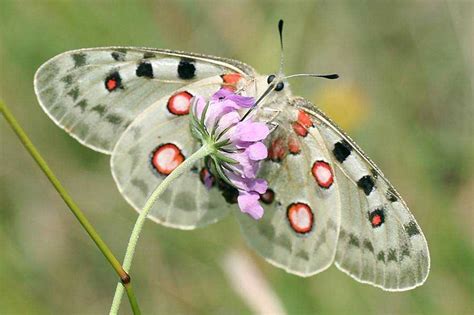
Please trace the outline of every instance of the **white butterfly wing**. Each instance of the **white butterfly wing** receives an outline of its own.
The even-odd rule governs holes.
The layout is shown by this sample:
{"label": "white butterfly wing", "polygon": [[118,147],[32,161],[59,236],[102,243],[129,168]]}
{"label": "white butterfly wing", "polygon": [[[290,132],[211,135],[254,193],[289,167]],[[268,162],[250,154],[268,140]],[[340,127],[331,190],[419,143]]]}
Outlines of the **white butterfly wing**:
{"label": "white butterfly wing", "polygon": [[36,94],[43,109],[55,123],[89,148],[105,153],[110,153],[123,131],[128,127],[138,114],[162,97],[188,84],[217,75],[235,73],[245,76],[254,76],[254,71],[249,66],[234,60],[196,54],[146,48],[109,47],[76,50],[63,53],[51,59],[41,66],[36,73],[34,82]]}
{"label": "white butterfly wing", "polygon": [[300,98],[295,98],[292,105],[304,109],[315,119],[317,127],[325,142],[336,170],[335,174],[341,195],[341,224],[336,256],[336,266],[357,280],[366,283],[391,291],[398,291],[407,290],[423,284],[429,274],[430,262],[429,252],[426,240],[415,219],[400,196],[373,162],[365,156],[361,149],[332,122],[309,102]]}
{"label": "white butterfly wing", "polygon": [[306,277],[322,271],[331,265],[335,257],[337,240],[339,232],[340,210],[339,190],[334,175],[331,159],[322,139],[314,127],[306,134],[301,133],[302,125],[294,130],[290,123],[298,119],[299,112],[295,109],[290,109],[278,115],[278,127],[272,134],[268,142],[269,152],[269,158],[262,164],[259,176],[267,180],[270,190],[260,198],[268,204],[264,205],[265,212],[263,218],[256,221],[243,214],[238,215],[243,234],[249,244],[269,262],[291,273]]}
{"label": "white butterfly wing", "polygon": [[[189,111],[191,97],[195,95],[209,97],[219,89],[223,83],[221,76],[214,76],[189,85],[180,90],[165,96],[153,104],[134,120],[119,139],[112,154],[111,165],[113,176],[120,191],[125,198],[137,211],[141,210],[150,194],[177,165],[198,149],[200,145],[191,134]],[[203,182],[204,162],[200,161],[192,169],[175,180],[172,184],[161,196],[153,206],[148,217],[156,222],[167,226],[183,229],[191,229],[213,223],[227,215],[232,205],[226,202],[222,193],[216,185],[208,190]]]}

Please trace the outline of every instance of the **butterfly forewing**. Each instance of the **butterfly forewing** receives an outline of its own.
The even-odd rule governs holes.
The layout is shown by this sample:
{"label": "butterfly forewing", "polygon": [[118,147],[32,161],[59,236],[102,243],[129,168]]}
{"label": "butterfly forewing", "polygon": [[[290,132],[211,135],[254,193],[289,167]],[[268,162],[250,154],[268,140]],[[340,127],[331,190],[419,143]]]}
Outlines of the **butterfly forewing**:
{"label": "butterfly forewing", "polygon": [[385,178],[374,163],[366,157],[359,147],[322,113],[316,109],[310,102],[300,98],[293,99],[293,105],[304,110],[314,118],[317,127],[331,155],[340,192],[342,205],[341,212],[341,224],[336,257],[336,265],[354,278],[362,282],[369,283],[387,290],[406,290],[420,285],[426,280],[430,266],[428,246],[420,228],[404,202],[394,188]]}
{"label": "butterfly forewing", "polygon": [[243,76],[254,76],[253,70],[245,64],[222,58],[185,53],[143,48],[109,47],[77,50],[64,53],[51,59],[40,67],[35,76],[35,91],[44,110],[56,123],[79,141],[90,148],[106,153],[110,153],[121,134],[138,114],[160,98],[188,84],[217,75],[223,75],[227,73],[237,73]]}
{"label": "butterfly forewing", "polygon": [[290,122],[298,120],[298,110],[288,108],[288,112],[280,114],[277,128],[272,134],[268,142],[269,152],[269,157],[261,166],[260,176],[268,180],[269,190],[262,197],[262,201],[266,203],[264,216],[260,221],[256,222],[244,214],[239,214],[239,218],[242,228],[243,234],[251,246],[271,263],[289,272],[302,276],[314,275],[330,266],[334,259],[339,228],[340,212],[339,192],[333,174],[333,168],[329,154],[320,136],[315,128],[310,128],[309,132],[304,134],[295,132]]}

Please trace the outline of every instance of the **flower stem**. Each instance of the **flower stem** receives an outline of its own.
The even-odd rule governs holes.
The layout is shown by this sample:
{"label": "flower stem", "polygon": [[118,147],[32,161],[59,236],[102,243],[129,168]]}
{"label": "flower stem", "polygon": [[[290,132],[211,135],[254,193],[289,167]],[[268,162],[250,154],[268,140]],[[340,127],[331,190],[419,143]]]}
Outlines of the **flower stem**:
{"label": "flower stem", "polygon": [[[147,200],[136,222],[129,240],[123,264],[123,268],[128,272],[130,269],[138,240],[147,216],[153,205],[159,197],[168,187],[173,181],[190,168],[199,160],[210,154],[215,149],[210,145],[204,144],[201,148],[186,159],[160,183]],[[116,315],[118,312],[123,294],[124,288],[119,284],[117,285],[109,315]]]}
{"label": "flower stem", "polygon": [[102,239],[89,221],[62,185],[59,180],[55,175],[15,118],[5,103],[0,100],[0,110],[8,123],[19,138],[22,143],[41,169],[67,205],[83,227],[121,279],[124,286],[128,287],[127,290],[134,315],[140,313],[136,299],[130,284],[130,278],[129,276],[122,267],[120,263],[106,244]]}

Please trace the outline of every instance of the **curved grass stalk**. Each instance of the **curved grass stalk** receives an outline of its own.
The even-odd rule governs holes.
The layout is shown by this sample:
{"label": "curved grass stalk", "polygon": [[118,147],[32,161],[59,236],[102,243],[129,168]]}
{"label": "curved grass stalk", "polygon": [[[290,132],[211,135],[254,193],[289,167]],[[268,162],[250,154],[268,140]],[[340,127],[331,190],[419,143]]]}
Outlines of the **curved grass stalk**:
{"label": "curved grass stalk", "polygon": [[[146,202],[135,224],[131,235],[129,241],[124,259],[123,266],[126,272],[129,272],[132,262],[138,240],[147,216],[153,205],[160,196],[169,186],[173,181],[190,168],[199,160],[208,155],[215,150],[213,146],[208,144],[205,144],[182,163],[164,179],[152,193]],[[123,294],[124,289],[122,285],[118,282],[109,315],[116,315],[118,312]]]}
{"label": "curved grass stalk", "polygon": [[71,211],[88,234],[95,243],[104,256],[121,279],[120,287],[126,290],[129,299],[133,314],[137,315],[141,314],[134,292],[131,285],[130,278],[128,274],[95,229],[81,210],[77,205],[50,168],[18,122],[5,103],[0,100],[0,111],[8,123],[19,138],[22,143],[52,184]]}

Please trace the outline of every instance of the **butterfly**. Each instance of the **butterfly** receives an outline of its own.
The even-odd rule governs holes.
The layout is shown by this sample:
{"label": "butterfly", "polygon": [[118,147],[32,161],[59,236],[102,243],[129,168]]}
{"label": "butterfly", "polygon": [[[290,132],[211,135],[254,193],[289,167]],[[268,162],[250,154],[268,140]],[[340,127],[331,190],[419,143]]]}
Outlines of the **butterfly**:
{"label": "butterfly", "polygon": [[305,277],[319,273],[333,264],[356,280],[390,291],[400,291],[414,288],[426,282],[430,267],[430,257],[426,240],[419,226],[403,200],[379,169],[345,133],[310,101],[292,95],[287,79],[280,76],[258,74],[252,67],[236,60],[179,51],[130,47],[106,47],[69,51],[52,58],[41,66],[35,74],[34,87],[40,104],[49,117],[60,127],[85,146],[111,156],[111,170],[118,189],[127,201],[139,212],[149,195],[176,166],[198,149],[200,145],[190,131],[190,108],[193,97],[197,95],[209,97],[221,88],[231,89],[242,95],[258,98],[264,96],[253,114],[255,119],[275,125],[267,140],[268,158],[262,162],[258,176],[267,180],[269,189],[261,196],[265,211],[263,218],[257,221],[237,210],[235,192],[215,180],[203,160],[175,181],[155,204],[150,212],[149,219],[166,226],[181,229],[193,229],[219,221],[231,212],[235,213],[248,244],[272,264],[294,274]]}

